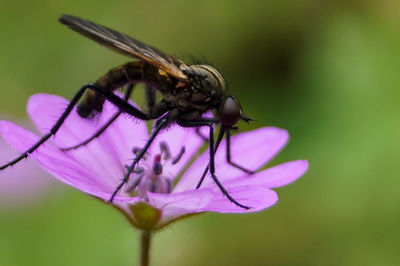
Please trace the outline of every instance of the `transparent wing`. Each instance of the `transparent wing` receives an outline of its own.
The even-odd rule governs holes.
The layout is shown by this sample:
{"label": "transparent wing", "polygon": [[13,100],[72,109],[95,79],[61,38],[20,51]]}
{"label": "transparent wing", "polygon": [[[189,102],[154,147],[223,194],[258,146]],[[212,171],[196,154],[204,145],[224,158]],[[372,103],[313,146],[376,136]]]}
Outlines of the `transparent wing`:
{"label": "transparent wing", "polygon": [[145,44],[133,38],[103,26],[80,18],[69,15],[62,15],[59,19],[60,22],[75,31],[113,50],[125,55],[139,59],[157,67],[180,80],[187,80],[186,76],[179,68],[180,65],[185,65],[183,61],[167,55],[155,48]]}

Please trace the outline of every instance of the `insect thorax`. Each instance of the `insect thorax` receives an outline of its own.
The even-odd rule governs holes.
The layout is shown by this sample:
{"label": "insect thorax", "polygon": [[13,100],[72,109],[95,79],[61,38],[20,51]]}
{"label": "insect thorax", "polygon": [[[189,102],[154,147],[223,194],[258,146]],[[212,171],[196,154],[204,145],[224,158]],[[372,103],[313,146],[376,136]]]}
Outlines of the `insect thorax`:
{"label": "insect thorax", "polygon": [[182,65],[181,68],[182,72],[187,76],[188,82],[179,81],[174,84],[174,88],[164,95],[165,100],[173,103],[179,110],[184,111],[198,110],[201,113],[211,109],[218,109],[225,93],[226,88],[224,80],[220,73],[212,67],[207,65],[194,65],[190,66]]}

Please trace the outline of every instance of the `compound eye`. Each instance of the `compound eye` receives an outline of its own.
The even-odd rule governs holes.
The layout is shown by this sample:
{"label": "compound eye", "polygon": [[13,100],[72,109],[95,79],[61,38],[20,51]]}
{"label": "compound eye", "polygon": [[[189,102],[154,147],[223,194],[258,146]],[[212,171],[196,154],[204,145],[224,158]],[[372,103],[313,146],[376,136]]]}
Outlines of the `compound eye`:
{"label": "compound eye", "polygon": [[238,121],[242,113],[242,109],[240,104],[233,96],[229,96],[223,103],[220,110],[220,121],[221,125],[227,127],[231,127],[235,125]]}

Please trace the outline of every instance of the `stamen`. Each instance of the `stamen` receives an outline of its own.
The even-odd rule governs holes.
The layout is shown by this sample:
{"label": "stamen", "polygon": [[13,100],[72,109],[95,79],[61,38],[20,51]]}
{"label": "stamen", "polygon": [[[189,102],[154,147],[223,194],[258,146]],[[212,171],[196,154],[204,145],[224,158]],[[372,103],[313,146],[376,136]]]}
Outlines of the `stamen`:
{"label": "stamen", "polygon": [[136,188],[139,184],[143,177],[145,173],[143,170],[140,174],[135,176],[129,180],[126,186],[125,192],[126,191],[128,193],[132,193]]}
{"label": "stamen", "polygon": [[165,155],[163,156],[164,158],[162,159],[167,160],[171,157],[171,153],[168,145],[165,141],[161,141],[163,142],[160,142],[160,146],[161,154]]}
{"label": "stamen", "polygon": [[171,165],[173,165],[179,162],[179,161],[182,157],[185,152],[185,146],[182,146],[180,151],[178,155],[173,159],[171,163],[173,164]]}
{"label": "stamen", "polygon": [[[131,172],[136,173],[138,174],[143,172],[145,170],[141,167],[138,167],[136,168]],[[125,169],[128,170],[130,169],[130,166],[128,165],[124,165]]]}
{"label": "stamen", "polygon": [[[173,165],[180,161],[185,152],[185,146],[182,146],[178,154],[174,157],[172,157],[169,147],[167,143],[163,141],[164,142],[160,142],[160,153],[155,155],[152,161],[149,160],[148,156],[142,160],[142,163],[140,167],[136,167],[132,172],[132,177],[127,185],[126,192],[131,193],[135,191],[139,197],[140,197],[147,202],[147,192],[160,193],[165,193],[163,194],[171,193],[173,188],[172,180],[167,177],[163,175],[163,168],[165,163],[169,161]],[[142,150],[136,147],[131,150],[136,154]],[[130,166],[124,166],[128,168]]]}
{"label": "stamen", "polygon": [[[134,147],[133,146],[132,151],[134,155],[138,155],[142,150],[142,148],[138,147]],[[146,159],[148,155],[147,151],[143,156],[142,159],[145,160],[146,160]]]}

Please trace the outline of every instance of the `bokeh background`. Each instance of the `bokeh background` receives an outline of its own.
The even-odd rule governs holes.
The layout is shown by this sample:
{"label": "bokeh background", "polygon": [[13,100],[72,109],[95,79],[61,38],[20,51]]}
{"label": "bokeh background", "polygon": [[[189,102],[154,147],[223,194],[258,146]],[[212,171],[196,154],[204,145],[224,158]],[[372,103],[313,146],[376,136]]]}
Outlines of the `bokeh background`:
{"label": "bokeh background", "polygon": [[[152,259],[154,265],[400,265],[400,177],[399,172],[400,100],[400,2],[395,0],[347,1],[320,0],[246,1],[117,1],[58,1],[0,0],[0,116],[28,126],[25,105],[30,95],[41,91],[71,97],[82,84],[94,80],[110,68],[130,59],[105,49],[60,25],[56,19],[63,13],[74,14],[103,24],[135,37],[174,55],[203,55],[222,70],[229,82],[230,91],[239,98],[247,114],[258,120],[249,126],[241,124],[241,130],[271,125],[289,129],[291,142],[271,164],[298,159],[309,159],[310,167],[308,173],[296,183],[278,190],[280,199],[278,205],[259,213],[244,215],[207,214],[177,223],[155,236]],[[53,181],[44,173],[36,169],[11,175],[1,174],[0,217],[0,266],[35,265],[136,265],[138,250],[138,236],[121,215],[105,205],[67,186]],[[3,163],[13,155],[7,147],[2,146],[1,157]],[[19,183],[10,185],[5,180],[19,177]],[[42,189],[37,189],[37,183],[43,184]],[[32,196],[32,191],[41,195]]]}

